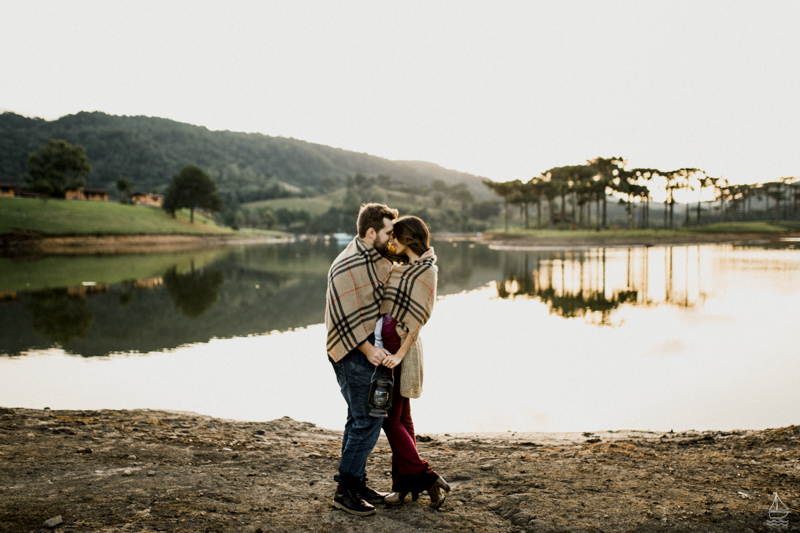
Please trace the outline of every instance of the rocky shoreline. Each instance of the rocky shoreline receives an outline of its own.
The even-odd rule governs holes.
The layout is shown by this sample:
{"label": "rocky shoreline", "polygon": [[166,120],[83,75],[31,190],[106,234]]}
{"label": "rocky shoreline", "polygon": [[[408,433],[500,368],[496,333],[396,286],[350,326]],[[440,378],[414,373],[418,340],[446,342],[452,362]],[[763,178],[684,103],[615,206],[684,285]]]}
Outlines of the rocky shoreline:
{"label": "rocky shoreline", "polygon": [[[755,431],[660,433],[633,431],[574,434],[430,434],[418,436],[420,452],[454,487],[440,511],[428,508],[425,495],[400,507],[382,507],[371,517],[354,517],[331,507],[341,433],[287,418],[261,423],[223,420],[192,413],[145,410],[121,411],[64,411],[0,408],[0,530],[5,531],[121,532],[274,531],[421,531],[562,532],[585,531],[776,531],[767,514],[775,492],[792,510],[780,531],[800,530],[800,426]],[[375,489],[389,490],[390,449],[383,435],[369,461],[368,475]]]}

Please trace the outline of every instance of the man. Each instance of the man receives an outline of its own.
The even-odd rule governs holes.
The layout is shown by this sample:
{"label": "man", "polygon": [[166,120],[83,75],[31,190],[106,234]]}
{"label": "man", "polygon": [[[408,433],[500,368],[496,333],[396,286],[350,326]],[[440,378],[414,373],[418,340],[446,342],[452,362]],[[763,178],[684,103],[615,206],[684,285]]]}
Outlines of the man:
{"label": "man", "polygon": [[397,218],[399,212],[384,205],[372,203],[361,206],[357,222],[358,234],[337,257],[329,270],[326,300],[327,351],[348,409],[343,437],[341,459],[335,479],[338,485],[332,505],[349,513],[362,516],[375,514],[373,503],[381,503],[387,494],[374,491],[366,486],[366,462],[379,437],[383,419],[369,416],[368,398],[371,380],[374,370],[389,353],[374,345],[374,332],[379,313],[381,300],[393,264],[382,255],[387,252],[392,236],[393,220]]}

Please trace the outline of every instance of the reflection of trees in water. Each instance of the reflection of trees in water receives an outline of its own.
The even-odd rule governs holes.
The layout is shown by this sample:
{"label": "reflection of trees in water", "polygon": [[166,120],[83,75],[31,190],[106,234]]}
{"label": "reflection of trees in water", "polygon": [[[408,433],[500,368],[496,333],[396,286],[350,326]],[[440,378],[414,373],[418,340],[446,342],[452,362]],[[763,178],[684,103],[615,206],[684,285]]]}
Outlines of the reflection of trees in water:
{"label": "reflection of trees in water", "polygon": [[[700,286],[700,248],[681,247],[678,260],[672,246],[655,250],[645,247],[614,251],[612,258],[607,257],[607,249],[550,252],[506,253],[503,280],[496,284],[499,298],[526,296],[536,298],[547,304],[552,312],[566,318],[583,317],[600,324],[610,324],[611,313],[621,305],[653,305],[664,303],[686,307],[694,306],[703,296]],[[651,255],[664,255],[663,269],[663,292],[657,291],[651,286],[652,276],[661,276],[661,262],[657,261],[655,267],[651,265]],[[677,288],[676,277],[682,281]],[[697,291],[692,287],[697,283]],[[695,263],[693,256],[697,254]]]}
{"label": "reflection of trees in water", "polygon": [[74,339],[87,337],[94,319],[93,313],[89,309],[85,295],[79,292],[71,291],[65,288],[44,290],[31,294],[28,298],[28,309],[32,316],[32,328],[48,340],[63,346],[67,344]]}
{"label": "reflection of trees in water", "polygon": [[[318,247],[312,250],[316,255],[303,256],[309,246],[271,245],[234,249],[209,266],[195,269],[194,277],[180,264],[163,276],[139,279],[110,285],[105,293],[96,292],[87,298],[88,308],[95,316],[91,329],[85,338],[75,338],[69,345],[69,352],[86,356],[99,356],[120,352],[146,353],[219,338],[254,335],[303,327],[323,322],[327,268],[337,253],[335,247]],[[22,294],[19,302],[6,302],[0,305],[0,354],[18,355],[32,349],[48,349],[54,344],[31,327],[31,317],[27,309],[31,293]],[[208,273],[217,271],[208,283]]]}
{"label": "reflection of trees in water", "polygon": [[537,298],[548,305],[551,312],[566,318],[586,317],[591,318],[596,318],[598,323],[605,325],[610,323],[610,313],[622,303],[636,298],[636,291],[621,291],[613,296],[607,298],[604,292],[587,290],[581,290],[574,292],[567,290],[558,290],[551,286],[541,285],[532,276],[529,283],[520,284],[517,279],[506,279],[504,283],[497,285],[498,295],[502,298],[515,297],[521,295]]}
{"label": "reflection of trees in water", "polygon": [[122,290],[118,298],[119,306],[127,306],[131,304],[134,299],[135,287],[135,280],[126,280],[121,283]]}
{"label": "reflection of trees in water", "polygon": [[190,318],[195,318],[200,316],[208,310],[217,300],[219,288],[224,281],[224,274],[219,270],[195,271],[193,262],[191,272],[184,274],[178,274],[176,267],[172,267],[163,277],[164,284],[176,307],[186,316]]}

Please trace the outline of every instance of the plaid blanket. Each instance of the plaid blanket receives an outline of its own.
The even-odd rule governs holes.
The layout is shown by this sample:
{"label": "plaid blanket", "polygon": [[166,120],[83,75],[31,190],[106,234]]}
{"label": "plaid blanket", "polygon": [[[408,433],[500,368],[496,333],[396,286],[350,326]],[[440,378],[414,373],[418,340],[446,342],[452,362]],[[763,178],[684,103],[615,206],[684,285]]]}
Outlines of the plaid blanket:
{"label": "plaid blanket", "polygon": [[327,353],[334,361],[338,361],[366,340],[374,330],[379,314],[380,305],[392,267],[392,262],[385,258],[371,245],[355,237],[339,255],[333,263],[328,274],[325,321],[327,329]]}
{"label": "plaid blanket", "polygon": [[407,333],[411,333],[416,341],[420,330],[430,317],[436,298],[438,268],[435,264],[437,258],[432,247],[419,258],[421,259],[408,264],[394,264],[380,308],[381,315],[389,313],[398,323],[398,333],[404,338]]}

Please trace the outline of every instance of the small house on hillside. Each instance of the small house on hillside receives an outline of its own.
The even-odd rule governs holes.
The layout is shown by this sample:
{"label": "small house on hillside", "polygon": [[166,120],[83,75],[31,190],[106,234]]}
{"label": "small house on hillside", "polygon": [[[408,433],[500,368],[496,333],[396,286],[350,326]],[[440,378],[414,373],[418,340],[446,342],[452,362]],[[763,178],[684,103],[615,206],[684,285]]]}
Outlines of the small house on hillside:
{"label": "small house on hillside", "polygon": [[163,195],[151,193],[136,192],[131,195],[131,203],[138,205],[142,205],[156,207],[161,207],[163,204]]}
{"label": "small house on hillside", "polygon": [[14,197],[19,195],[20,189],[20,185],[13,183],[0,183],[0,197]]}
{"label": "small house on hillside", "polygon": [[0,183],[0,197],[21,198],[36,198],[38,195],[32,192],[26,191],[18,184],[14,183]]}
{"label": "small house on hillside", "polygon": [[95,201],[108,201],[108,190],[101,188],[84,188],[83,192],[86,200]]}
{"label": "small house on hillside", "polygon": [[66,190],[66,199],[97,201],[108,201],[108,190],[101,188],[95,188],[83,187],[81,188],[71,188]]}

